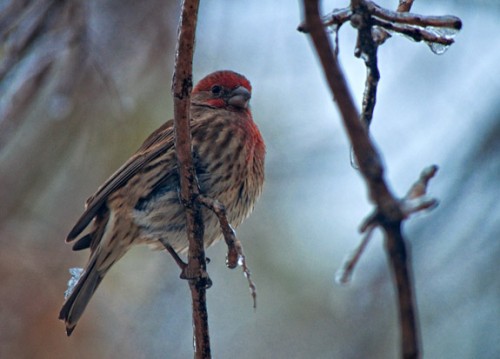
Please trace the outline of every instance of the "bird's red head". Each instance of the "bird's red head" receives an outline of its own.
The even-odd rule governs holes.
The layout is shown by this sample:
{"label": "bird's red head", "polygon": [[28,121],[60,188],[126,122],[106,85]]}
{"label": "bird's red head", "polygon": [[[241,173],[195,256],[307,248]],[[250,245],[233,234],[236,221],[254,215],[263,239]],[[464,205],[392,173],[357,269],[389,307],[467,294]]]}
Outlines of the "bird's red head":
{"label": "bird's red head", "polygon": [[194,103],[199,104],[206,105],[217,108],[229,108],[237,110],[246,110],[251,96],[251,84],[244,76],[232,71],[225,70],[215,72],[208,75],[198,82],[192,92]]}
{"label": "bird's red head", "polygon": [[193,89],[193,93],[211,90],[212,86],[217,84],[225,87],[229,89],[233,89],[242,86],[250,92],[252,90],[250,82],[242,75],[232,71],[226,70],[214,72],[201,79]]}

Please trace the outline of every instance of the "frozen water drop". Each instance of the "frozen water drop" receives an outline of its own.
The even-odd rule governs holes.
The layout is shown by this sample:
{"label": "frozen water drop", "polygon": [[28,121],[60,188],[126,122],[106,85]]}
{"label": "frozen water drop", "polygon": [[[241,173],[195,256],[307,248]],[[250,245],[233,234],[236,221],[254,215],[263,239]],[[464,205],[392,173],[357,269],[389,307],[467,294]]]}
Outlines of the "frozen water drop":
{"label": "frozen water drop", "polygon": [[336,35],[336,32],[337,34],[339,28],[338,24],[332,24],[327,27],[328,32],[331,34]]}
{"label": "frozen water drop", "polygon": [[70,268],[69,271],[71,277],[67,284],[69,286],[68,287],[64,294],[66,300],[69,296],[70,296],[83,273],[83,268]]}
{"label": "frozen water drop", "polygon": [[370,61],[370,57],[366,52],[362,51],[360,53],[360,57],[364,62],[368,62]]}
{"label": "frozen water drop", "polygon": [[448,38],[453,39],[459,31],[458,29],[449,27],[427,27],[427,30],[432,32],[440,36],[444,36]]}
{"label": "frozen water drop", "polygon": [[402,26],[397,29],[385,29],[390,35],[397,34],[414,42],[424,41],[429,47],[433,53],[440,55],[447,51],[451,45],[456,34],[460,31],[460,27],[452,27],[459,25],[453,24],[448,27],[442,27],[428,26],[424,27],[415,25],[411,26]]}
{"label": "frozen water drop", "polygon": [[393,30],[391,29],[385,29],[387,33],[391,36],[392,36],[395,34],[413,42],[416,42],[415,38],[414,38],[411,36],[402,32]]}
{"label": "frozen water drop", "polygon": [[350,152],[350,163],[352,168],[356,170],[358,170],[360,169],[359,166],[356,156],[353,149],[351,147]]}
{"label": "frozen water drop", "polygon": [[450,27],[427,27],[426,30],[437,37],[441,38],[445,38],[446,40],[450,40],[450,44],[444,44],[436,42],[429,41],[425,41],[433,53],[439,55],[443,54],[448,50],[452,43],[454,38],[459,31],[458,29]]}
{"label": "frozen water drop", "polygon": [[391,32],[379,26],[376,26],[372,27],[372,37],[374,42],[378,45],[382,45],[388,38],[392,37]]}
{"label": "frozen water drop", "polygon": [[440,55],[445,53],[448,49],[450,46],[451,45],[447,45],[433,42],[427,42],[426,40],[426,43],[434,54]]}
{"label": "frozen water drop", "polygon": [[333,41],[333,49],[336,55],[338,55],[339,51],[338,42],[338,37],[339,25],[337,24],[333,24],[327,27],[327,31],[332,35]]}
{"label": "frozen water drop", "polygon": [[236,236],[236,231],[231,224],[229,224],[229,228],[230,228],[234,236]]}

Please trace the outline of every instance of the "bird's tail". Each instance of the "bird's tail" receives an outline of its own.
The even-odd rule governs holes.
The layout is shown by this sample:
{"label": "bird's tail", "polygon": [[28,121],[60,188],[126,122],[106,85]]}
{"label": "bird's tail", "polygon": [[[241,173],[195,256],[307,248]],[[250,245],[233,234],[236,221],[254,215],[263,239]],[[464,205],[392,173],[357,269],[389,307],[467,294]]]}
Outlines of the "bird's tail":
{"label": "bird's tail", "polygon": [[122,232],[118,231],[120,228],[116,228],[113,214],[112,212],[97,218],[94,224],[94,230],[90,233],[80,238],[72,249],[79,250],[89,248],[91,251],[91,255],[84,271],[78,270],[72,270],[73,277],[70,281],[68,290],[66,293],[66,300],[59,314],[59,319],[65,321],[67,336],[71,335],[89,302],[105,275],[113,265],[127,252],[131,245],[131,238],[133,239],[135,235],[132,230],[126,227],[121,227]]}
{"label": "bird's tail", "polygon": [[98,253],[94,252],[87,266],[73,290],[69,289],[67,290],[71,292],[67,298],[59,314],[59,319],[64,320],[66,325],[66,332],[69,337],[75,328],[78,321],[82,315],[92,296],[102,280],[107,271],[99,271],[96,265]]}

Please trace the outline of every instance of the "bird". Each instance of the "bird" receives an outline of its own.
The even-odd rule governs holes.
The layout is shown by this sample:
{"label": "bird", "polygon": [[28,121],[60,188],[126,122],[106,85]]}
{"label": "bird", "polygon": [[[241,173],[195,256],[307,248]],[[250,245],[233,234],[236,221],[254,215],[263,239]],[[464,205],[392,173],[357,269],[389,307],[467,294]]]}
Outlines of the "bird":
{"label": "bird", "polygon": [[[188,247],[184,207],[179,198],[180,185],[175,152],[173,120],[169,120],[152,133],[132,156],[108,178],[86,202],[85,210],[67,235],[66,242],[74,242],[73,250],[90,249],[89,259],[82,272],[73,277],[58,317],[65,322],[67,336],[71,335],[94,293],[111,267],[134,245],[147,244],[157,249],[169,249],[177,253],[185,253]],[[228,221],[236,228],[250,215],[258,198],[262,193],[264,181],[265,144],[260,131],[253,119],[249,104],[252,90],[250,82],[241,74],[228,70],[212,72],[200,80],[192,90],[190,107],[193,163],[198,182],[200,194],[218,201],[225,207]],[[222,234],[217,217],[208,208],[201,208],[205,227],[204,246],[208,247],[222,238]]]}

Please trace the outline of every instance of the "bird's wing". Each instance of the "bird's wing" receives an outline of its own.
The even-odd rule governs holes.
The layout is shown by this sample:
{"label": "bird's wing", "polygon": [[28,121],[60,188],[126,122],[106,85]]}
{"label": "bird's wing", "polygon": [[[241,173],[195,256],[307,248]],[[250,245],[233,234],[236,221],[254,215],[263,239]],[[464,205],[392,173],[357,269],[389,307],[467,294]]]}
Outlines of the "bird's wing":
{"label": "bird's wing", "polygon": [[166,151],[174,145],[173,134],[173,120],[170,120],[155,131],[147,138],[135,154],[126,162],[98,189],[96,193],[87,200],[85,210],[68,235],[66,241],[69,242],[73,240],[85,229],[101,208],[110,194],[122,186],[148,163],[155,158]]}
{"label": "bird's wing", "polygon": [[173,136],[173,132],[174,120],[172,119],[165,123],[148,136],[141,146],[137,151],[137,153],[146,150],[157,143]]}

